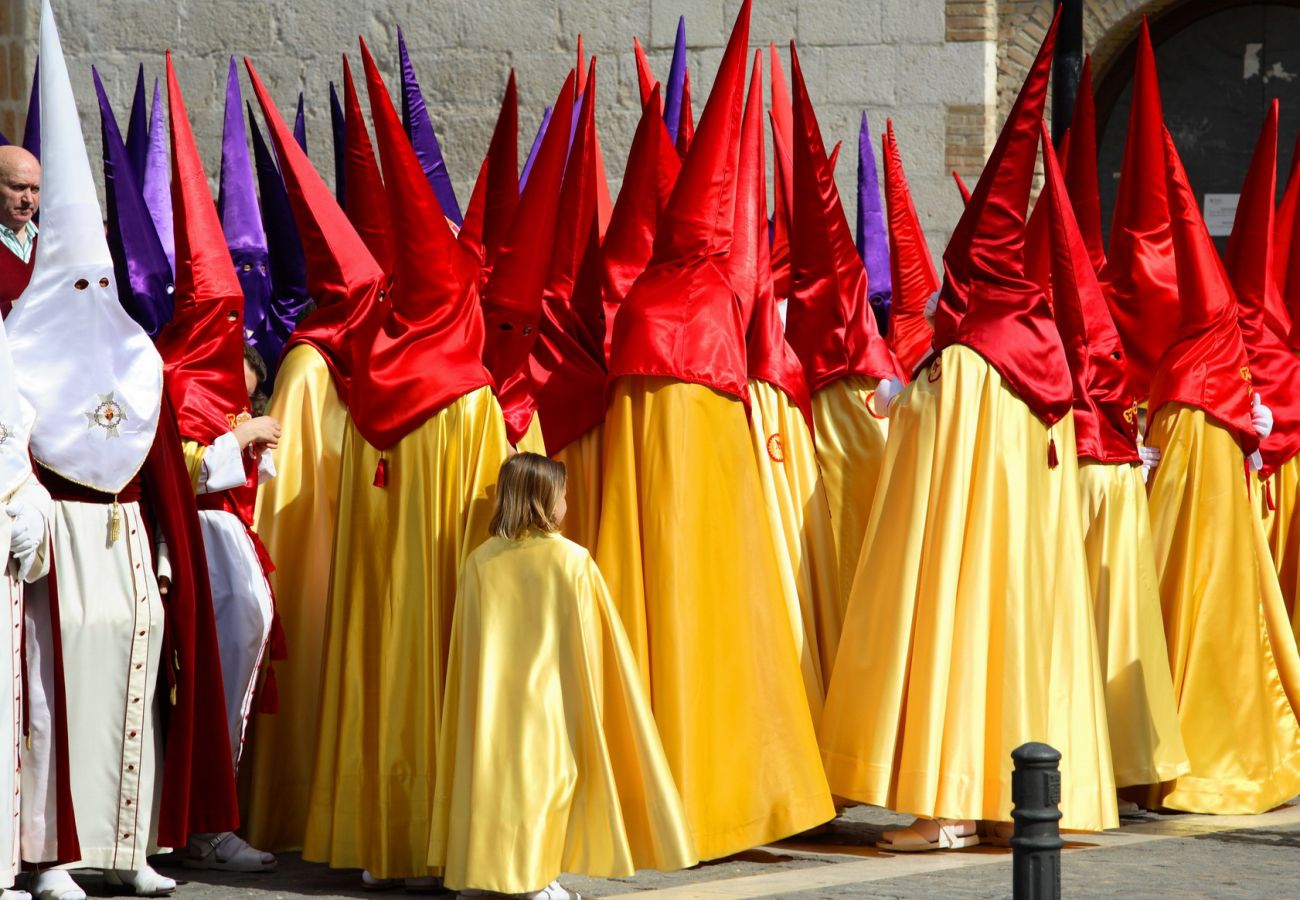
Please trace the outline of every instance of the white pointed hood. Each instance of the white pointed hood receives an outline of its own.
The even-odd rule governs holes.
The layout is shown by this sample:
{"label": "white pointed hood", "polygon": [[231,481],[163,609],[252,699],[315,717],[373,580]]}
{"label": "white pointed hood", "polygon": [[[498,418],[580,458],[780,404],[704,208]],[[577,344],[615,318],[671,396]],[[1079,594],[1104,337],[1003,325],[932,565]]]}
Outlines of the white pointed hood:
{"label": "white pointed hood", "polygon": [[162,362],[151,341],[119,304],[112,263],[71,84],[49,1],[42,1],[40,40],[40,94],[42,178],[41,239],[37,244],[32,280],[5,322],[20,394],[36,409],[36,424],[31,435],[31,452],[37,461],[68,480],[105,493],[117,493],[136,475],[153,443],[162,395]]}
{"label": "white pointed hood", "polygon": [[24,482],[31,471],[28,453],[28,441],[34,413],[29,404],[23,401],[16,387],[14,367],[6,336],[4,324],[0,320],[0,504]]}

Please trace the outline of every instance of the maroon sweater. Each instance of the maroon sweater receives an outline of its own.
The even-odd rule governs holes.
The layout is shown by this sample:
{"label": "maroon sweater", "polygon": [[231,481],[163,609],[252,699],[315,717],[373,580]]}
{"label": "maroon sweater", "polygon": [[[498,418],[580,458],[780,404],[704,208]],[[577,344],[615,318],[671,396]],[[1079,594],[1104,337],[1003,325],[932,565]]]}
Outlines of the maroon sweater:
{"label": "maroon sweater", "polygon": [[29,261],[25,263],[7,247],[0,245],[0,318],[7,317],[14,303],[26,288],[31,278],[35,260],[35,249],[36,239],[34,239]]}

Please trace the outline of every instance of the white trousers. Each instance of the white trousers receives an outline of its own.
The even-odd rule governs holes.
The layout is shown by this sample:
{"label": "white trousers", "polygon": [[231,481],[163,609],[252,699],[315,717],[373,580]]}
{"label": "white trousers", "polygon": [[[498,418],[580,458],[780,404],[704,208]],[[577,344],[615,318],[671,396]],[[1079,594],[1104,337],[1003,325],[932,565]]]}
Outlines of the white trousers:
{"label": "white trousers", "polygon": [[224,693],[233,761],[238,768],[247,720],[251,712],[258,670],[270,634],[273,612],[271,593],[252,542],[241,520],[233,514],[222,510],[200,510],[199,515],[210,578],[222,671]]}

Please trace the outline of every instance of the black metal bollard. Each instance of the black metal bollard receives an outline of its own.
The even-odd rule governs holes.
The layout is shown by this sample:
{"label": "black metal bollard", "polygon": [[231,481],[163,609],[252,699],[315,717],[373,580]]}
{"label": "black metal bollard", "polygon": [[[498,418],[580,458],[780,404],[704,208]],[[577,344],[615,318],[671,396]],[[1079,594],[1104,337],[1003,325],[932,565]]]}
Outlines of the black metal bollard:
{"label": "black metal bollard", "polygon": [[1061,755],[1057,750],[1043,743],[1031,742],[1020,746],[1011,753],[1014,765],[1012,786],[1014,831],[1010,842],[1013,852],[1013,897],[1017,900],[1059,900],[1061,892],[1060,853],[1064,843],[1059,834],[1061,788],[1059,766]]}

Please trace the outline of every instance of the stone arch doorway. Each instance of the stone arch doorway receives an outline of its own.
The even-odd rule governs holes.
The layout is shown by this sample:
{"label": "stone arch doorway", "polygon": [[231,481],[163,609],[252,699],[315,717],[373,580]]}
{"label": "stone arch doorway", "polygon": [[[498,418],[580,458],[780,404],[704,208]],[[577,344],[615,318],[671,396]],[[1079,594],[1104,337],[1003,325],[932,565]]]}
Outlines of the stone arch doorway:
{"label": "stone arch doorway", "polygon": [[[1279,181],[1284,183],[1300,121],[1300,0],[1277,0],[1265,3],[1246,0],[1185,0],[1150,18],[1166,121],[1186,166],[1193,187],[1204,207],[1206,194],[1224,195],[1229,205],[1241,186],[1267,106],[1276,98],[1280,104]],[[1102,204],[1106,219],[1114,202],[1130,106],[1136,42],[1136,27],[1101,67],[1096,83]],[[1229,220],[1208,221],[1221,246]]]}

